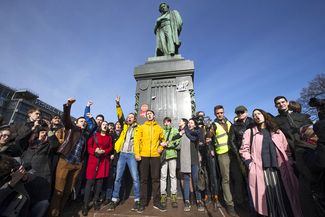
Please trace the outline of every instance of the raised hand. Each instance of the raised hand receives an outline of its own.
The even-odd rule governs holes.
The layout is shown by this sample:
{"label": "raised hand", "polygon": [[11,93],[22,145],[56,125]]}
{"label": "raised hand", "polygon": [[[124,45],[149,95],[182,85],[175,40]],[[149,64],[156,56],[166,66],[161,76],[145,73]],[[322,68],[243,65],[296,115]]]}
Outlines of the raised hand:
{"label": "raised hand", "polygon": [[89,107],[93,105],[93,101],[92,100],[88,100],[87,105],[85,106]]}
{"label": "raised hand", "polygon": [[120,96],[116,96],[115,101],[118,106],[120,103]]}
{"label": "raised hand", "polygon": [[69,99],[68,97],[67,104],[69,105],[73,105],[71,104],[75,103],[76,100],[74,98],[70,97]]}

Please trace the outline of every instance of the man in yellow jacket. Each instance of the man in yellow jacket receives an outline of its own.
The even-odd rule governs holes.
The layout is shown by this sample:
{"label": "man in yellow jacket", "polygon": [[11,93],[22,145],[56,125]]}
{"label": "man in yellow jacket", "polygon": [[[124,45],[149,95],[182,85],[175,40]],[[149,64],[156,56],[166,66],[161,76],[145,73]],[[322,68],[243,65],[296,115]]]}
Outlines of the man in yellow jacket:
{"label": "man in yellow jacket", "polygon": [[137,134],[138,124],[137,126],[136,118],[134,113],[128,113],[126,121],[120,104],[120,98],[118,95],[115,100],[116,102],[116,110],[119,122],[124,124],[120,135],[118,139],[115,144],[115,151],[120,154],[117,164],[116,172],[116,176],[114,184],[114,190],[112,196],[112,201],[108,205],[107,211],[114,211],[120,200],[119,198],[123,175],[126,167],[127,165],[133,181],[134,199],[134,205],[132,210],[136,212],[139,207],[140,203],[140,184],[139,179],[138,166],[137,162],[135,158],[135,153],[138,152],[134,144]]}
{"label": "man in yellow jacket", "polygon": [[138,127],[138,132],[137,136],[134,141],[134,147],[135,157],[137,161],[140,161],[140,192],[140,206],[136,212],[141,213],[144,211],[144,208],[148,201],[147,188],[149,174],[151,174],[152,189],[153,195],[153,207],[163,212],[167,209],[161,205],[160,200],[160,154],[163,150],[166,145],[164,137],[162,128],[155,120],[155,113],[151,110],[147,110],[146,115],[147,121],[142,125]]}

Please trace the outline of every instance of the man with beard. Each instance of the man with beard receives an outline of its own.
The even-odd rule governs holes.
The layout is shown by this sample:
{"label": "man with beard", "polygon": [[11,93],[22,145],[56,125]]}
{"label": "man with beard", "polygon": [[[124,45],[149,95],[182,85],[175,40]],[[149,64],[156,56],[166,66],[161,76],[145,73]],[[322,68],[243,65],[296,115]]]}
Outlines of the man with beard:
{"label": "man with beard", "polygon": [[120,193],[122,182],[122,178],[127,165],[132,177],[133,182],[134,194],[134,205],[132,210],[137,211],[139,207],[140,203],[140,186],[139,177],[138,166],[135,155],[136,151],[135,150],[134,142],[137,137],[138,126],[136,122],[135,113],[129,113],[126,120],[125,120],[122,109],[120,105],[120,97],[118,96],[115,101],[116,101],[116,109],[119,121],[123,123],[123,128],[119,137],[115,144],[115,151],[119,154],[119,158],[117,164],[116,172],[116,176],[114,184],[114,189],[112,197],[112,201],[108,205],[108,211],[113,211],[119,203],[120,199]]}
{"label": "man with beard", "polygon": [[[58,149],[60,156],[56,171],[55,190],[52,198],[49,216],[59,216],[64,207],[67,200],[74,186],[81,171],[83,163],[86,150],[86,144],[87,140],[92,133],[87,131],[87,123],[85,117],[80,117],[76,120],[76,124],[73,123],[71,119],[70,112],[72,104],[76,101],[74,98],[69,98],[63,106],[63,122],[65,129],[65,140]],[[93,121],[93,125],[96,125],[94,119],[90,119]],[[88,117],[92,117],[91,116],[88,112]]]}

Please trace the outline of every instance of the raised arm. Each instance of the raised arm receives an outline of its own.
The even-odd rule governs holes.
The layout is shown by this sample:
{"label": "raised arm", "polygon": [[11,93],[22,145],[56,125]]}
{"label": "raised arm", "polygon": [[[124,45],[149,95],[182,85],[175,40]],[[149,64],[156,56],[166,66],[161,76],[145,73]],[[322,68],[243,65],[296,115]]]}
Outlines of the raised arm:
{"label": "raised arm", "polygon": [[194,130],[192,131],[187,127],[184,128],[186,136],[193,142],[197,141],[199,138],[199,132],[198,130]]}
{"label": "raised arm", "polygon": [[75,99],[70,97],[70,99],[69,97],[67,101],[63,106],[63,119],[62,121],[66,129],[70,129],[74,126],[73,125],[70,114],[71,110],[71,105],[76,101]]}
{"label": "raised arm", "polygon": [[123,125],[123,124],[125,120],[125,119],[122,109],[120,105],[120,96],[117,96],[115,100],[116,104],[116,109],[118,120],[119,123],[120,121],[121,125]]}
{"label": "raised arm", "polygon": [[88,129],[92,129],[93,125],[92,125],[93,123],[91,119],[86,115],[89,113],[90,113],[90,108],[93,104],[93,101],[89,100],[86,105],[84,112],[84,117],[86,120],[88,125]]}
{"label": "raised arm", "polygon": [[86,116],[88,119],[90,123],[90,125],[88,122],[87,120],[88,128],[88,136],[91,136],[98,128],[99,127],[96,122],[91,113],[87,113]]}

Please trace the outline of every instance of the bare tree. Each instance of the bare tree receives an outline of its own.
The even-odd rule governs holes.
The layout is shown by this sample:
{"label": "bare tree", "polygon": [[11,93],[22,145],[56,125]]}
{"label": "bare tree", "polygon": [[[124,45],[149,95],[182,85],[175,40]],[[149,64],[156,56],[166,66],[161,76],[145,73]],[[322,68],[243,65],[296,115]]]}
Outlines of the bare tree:
{"label": "bare tree", "polygon": [[314,79],[310,81],[308,86],[303,88],[300,93],[300,97],[297,101],[302,105],[303,111],[303,112],[310,115],[312,120],[316,120],[317,118],[317,110],[314,108],[312,108],[308,105],[310,98],[315,97],[321,98],[325,98],[325,73],[320,73],[322,74],[317,74],[315,78]]}

